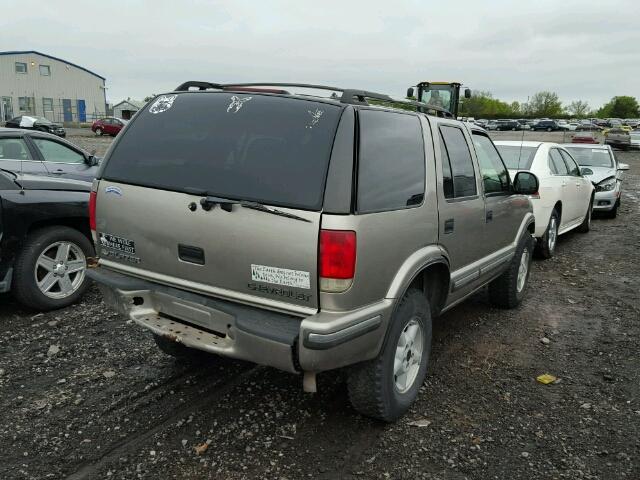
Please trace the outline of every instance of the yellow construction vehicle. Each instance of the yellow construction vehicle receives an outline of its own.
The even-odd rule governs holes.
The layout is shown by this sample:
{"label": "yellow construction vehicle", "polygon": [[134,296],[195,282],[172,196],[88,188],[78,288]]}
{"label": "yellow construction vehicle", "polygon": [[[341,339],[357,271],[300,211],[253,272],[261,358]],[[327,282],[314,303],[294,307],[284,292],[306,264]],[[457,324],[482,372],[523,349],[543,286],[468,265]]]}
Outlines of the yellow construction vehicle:
{"label": "yellow construction vehicle", "polygon": [[[436,107],[442,108],[451,113],[454,117],[458,117],[458,111],[460,100],[460,89],[463,84],[456,82],[420,82],[414,87],[409,87],[407,91],[407,97],[411,98],[415,97],[417,101]],[[464,98],[471,98],[471,90],[467,87],[464,91]],[[417,95],[414,89],[417,88]]]}

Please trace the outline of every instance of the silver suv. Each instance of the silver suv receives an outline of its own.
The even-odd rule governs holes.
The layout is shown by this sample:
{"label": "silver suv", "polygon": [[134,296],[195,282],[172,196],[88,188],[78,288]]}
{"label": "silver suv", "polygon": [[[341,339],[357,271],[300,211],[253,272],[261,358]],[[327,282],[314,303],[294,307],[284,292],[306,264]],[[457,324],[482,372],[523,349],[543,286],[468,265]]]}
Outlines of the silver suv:
{"label": "silver suv", "polygon": [[348,366],[348,391],[354,407],[365,415],[389,421],[401,416],[414,400],[425,377],[431,346],[431,320],[488,284],[491,302],[510,309],[520,303],[526,289],[533,245],[534,219],[528,195],[537,192],[537,177],[521,171],[512,182],[500,156],[484,130],[452,119],[447,113],[420,103],[395,101],[384,94],[313,86],[332,93],[330,98],[290,93],[280,86],[228,85],[189,82],[155,99],[136,115],[114,142],[102,164],[91,195],[91,225],[99,259],[89,275],[100,284],[106,302],[153,333],[160,349],[179,358],[200,350],[304,374],[304,389],[315,392],[315,373]]}

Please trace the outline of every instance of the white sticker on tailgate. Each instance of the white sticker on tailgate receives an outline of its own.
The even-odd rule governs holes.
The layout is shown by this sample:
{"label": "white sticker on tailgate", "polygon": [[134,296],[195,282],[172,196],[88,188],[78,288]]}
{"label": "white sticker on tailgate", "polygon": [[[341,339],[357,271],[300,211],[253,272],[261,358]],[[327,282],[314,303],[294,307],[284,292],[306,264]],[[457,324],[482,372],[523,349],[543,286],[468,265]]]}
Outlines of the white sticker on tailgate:
{"label": "white sticker on tailgate", "polygon": [[268,266],[251,264],[251,274],[252,280],[262,282],[297,288],[310,289],[310,273],[308,272]]}

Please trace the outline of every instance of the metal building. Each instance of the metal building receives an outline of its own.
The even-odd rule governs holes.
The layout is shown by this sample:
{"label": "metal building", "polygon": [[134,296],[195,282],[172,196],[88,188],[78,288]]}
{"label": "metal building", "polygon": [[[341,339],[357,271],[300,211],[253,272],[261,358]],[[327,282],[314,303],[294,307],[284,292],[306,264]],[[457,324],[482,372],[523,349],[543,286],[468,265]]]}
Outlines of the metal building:
{"label": "metal building", "polygon": [[124,100],[113,106],[113,116],[118,118],[127,119],[131,119],[134,114],[145,106],[145,102],[137,101],[129,99]]}
{"label": "metal building", "polygon": [[89,122],[106,114],[106,101],[105,78],[85,68],[62,59],[35,51],[0,51],[0,123],[20,115],[29,115],[43,116],[55,122]]}

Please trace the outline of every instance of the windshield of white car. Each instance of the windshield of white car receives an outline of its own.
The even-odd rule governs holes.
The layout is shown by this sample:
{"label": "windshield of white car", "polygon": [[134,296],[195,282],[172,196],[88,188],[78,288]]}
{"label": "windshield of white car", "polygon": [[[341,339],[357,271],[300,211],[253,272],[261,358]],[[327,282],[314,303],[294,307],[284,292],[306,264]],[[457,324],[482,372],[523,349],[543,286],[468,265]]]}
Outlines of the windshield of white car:
{"label": "windshield of white car", "polygon": [[531,166],[538,147],[513,145],[496,145],[497,148],[507,168],[511,170],[528,170]]}
{"label": "windshield of white car", "polygon": [[585,166],[602,167],[613,168],[613,160],[609,150],[604,148],[590,148],[572,147],[569,146],[565,147],[580,166]]}

